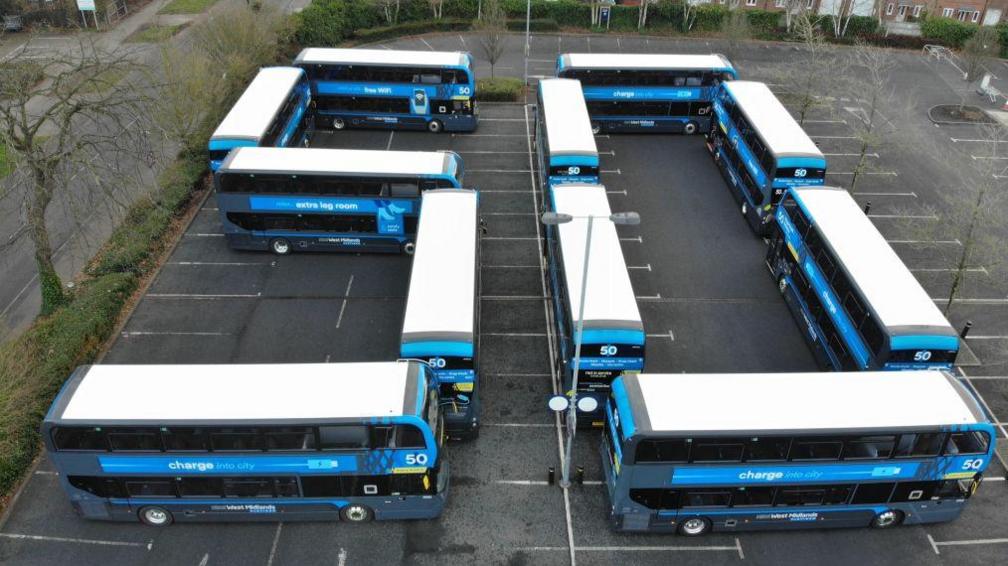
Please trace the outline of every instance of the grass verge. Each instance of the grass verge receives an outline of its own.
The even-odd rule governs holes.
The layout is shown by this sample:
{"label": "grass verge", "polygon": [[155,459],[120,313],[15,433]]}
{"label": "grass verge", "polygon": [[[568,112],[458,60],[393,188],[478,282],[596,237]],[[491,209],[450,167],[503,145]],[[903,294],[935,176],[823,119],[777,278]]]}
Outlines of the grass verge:
{"label": "grass verge", "polygon": [[173,0],[159,11],[158,14],[193,14],[202,13],[218,0]]}
{"label": "grass verge", "polygon": [[497,77],[492,79],[489,78],[477,79],[476,94],[477,101],[496,102],[514,102],[523,100],[523,84],[521,79],[510,77]]}
{"label": "grass verge", "polygon": [[0,493],[6,494],[21,478],[34,459],[40,446],[39,425],[58,390],[75,367],[93,361],[115,327],[125,305],[144,277],[156,267],[158,256],[172,238],[166,238],[173,223],[186,208],[205,171],[206,157],[200,152],[189,152],[159,176],[158,188],[153,195],[134,204],[123,221],[85,271],[85,275],[77,284],[71,302],[48,317],[40,318],[23,334],[0,345]]}
{"label": "grass verge", "polygon": [[143,26],[126,38],[125,42],[136,43],[160,43],[168,40],[184,28],[186,24],[172,25],[166,25],[151,24]]}
{"label": "grass verge", "polygon": [[6,145],[0,143],[0,179],[2,179],[8,175],[12,170],[13,166],[8,157]]}

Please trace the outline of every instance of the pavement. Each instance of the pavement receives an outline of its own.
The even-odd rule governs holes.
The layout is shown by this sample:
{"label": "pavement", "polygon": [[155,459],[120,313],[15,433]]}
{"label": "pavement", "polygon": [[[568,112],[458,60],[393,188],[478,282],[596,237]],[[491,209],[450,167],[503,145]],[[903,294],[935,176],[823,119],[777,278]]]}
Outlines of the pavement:
{"label": "pavement", "polygon": [[[531,139],[533,108],[522,104],[483,104],[479,129],[471,135],[361,130],[316,133],[312,146],[404,150],[451,149],[460,153],[466,164],[466,185],[481,191],[481,215],[488,225],[481,256],[483,288],[479,344],[484,425],[477,441],[448,445],[453,491],[439,520],[348,525],[339,523],[181,524],[164,529],[83,521],[73,514],[48,459],[42,458],[0,525],[0,562],[12,566],[44,563],[103,564],[416,564],[738,564],[1001,564],[1008,548],[1004,423],[1008,416],[1008,284],[991,265],[971,275],[968,287],[949,313],[954,326],[973,320],[969,341],[981,364],[958,373],[978,393],[999,427],[999,457],[961,518],[949,523],[874,531],[866,529],[720,534],[700,538],[612,533],[606,523],[608,500],[601,485],[597,432],[578,433],[572,462],[585,467],[586,484],[565,491],[546,483],[546,468],[559,466],[561,429],[544,404],[556,386],[537,212],[542,204]],[[765,246],[747,227],[700,136],[599,135],[602,175],[614,211],[639,211],[641,225],[617,227],[648,336],[647,372],[816,370],[814,361],[763,263]],[[210,196],[115,341],[105,363],[287,362],[388,360],[396,356],[410,268],[409,256],[338,254],[271,255],[229,250],[222,237],[214,198]],[[947,294],[950,262],[961,241],[928,239],[917,228],[944,221],[945,193],[956,190],[963,171],[948,170],[913,146],[890,144],[873,151],[873,167],[854,195],[862,203],[872,202],[870,217],[934,298]],[[981,145],[972,126],[934,127],[925,110],[955,95],[921,57],[908,55],[893,81],[914,91],[916,111],[902,127],[949,151]],[[549,77],[557,53],[571,51],[712,52],[717,43],[622,36],[534,35],[529,74]],[[848,183],[856,149],[850,126],[859,114],[860,101],[834,99],[805,124],[830,161],[829,184]],[[388,48],[477,50],[474,35],[440,34],[389,42]],[[741,62],[751,78],[786,60],[788,47],[755,44]],[[501,75],[522,75],[521,39],[509,35],[508,50],[496,68]]]}

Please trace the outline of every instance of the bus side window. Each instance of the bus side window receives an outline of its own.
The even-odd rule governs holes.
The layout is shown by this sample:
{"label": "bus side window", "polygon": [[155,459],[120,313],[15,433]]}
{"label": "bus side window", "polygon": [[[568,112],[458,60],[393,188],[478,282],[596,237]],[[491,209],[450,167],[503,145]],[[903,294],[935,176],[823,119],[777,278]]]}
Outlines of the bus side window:
{"label": "bus side window", "polygon": [[335,425],[331,426],[319,426],[319,445],[322,450],[354,450],[368,447],[368,427],[361,425]]}
{"label": "bus side window", "polygon": [[943,433],[917,433],[915,434],[902,434],[896,449],[895,457],[911,457],[936,456],[941,450],[944,437]]}
{"label": "bus side window", "polygon": [[989,438],[986,433],[979,431],[968,431],[966,432],[951,433],[945,449],[945,453],[950,454],[983,454],[987,452],[989,447]]}
{"label": "bus side window", "polygon": [[395,448],[425,448],[425,443],[422,432],[416,426],[410,425],[401,425],[396,425],[395,438]]}
{"label": "bus side window", "polygon": [[389,196],[395,198],[415,198],[419,196],[419,189],[417,183],[389,183]]}

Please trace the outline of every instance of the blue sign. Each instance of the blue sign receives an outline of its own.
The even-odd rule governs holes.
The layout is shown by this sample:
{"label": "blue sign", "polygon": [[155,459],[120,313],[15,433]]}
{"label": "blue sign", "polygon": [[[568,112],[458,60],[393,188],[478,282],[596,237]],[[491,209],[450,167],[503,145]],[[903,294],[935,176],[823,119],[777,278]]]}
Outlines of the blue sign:
{"label": "blue sign", "polygon": [[325,455],[324,457],[312,456],[235,456],[231,457],[211,456],[99,456],[99,463],[103,471],[108,473],[123,474],[209,475],[218,474],[283,473],[324,473],[353,472],[357,470],[357,457],[352,455]]}
{"label": "blue sign", "polygon": [[920,464],[915,462],[901,462],[896,464],[877,465],[869,464],[826,464],[813,466],[765,467],[696,467],[678,468],[673,471],[670,485],[713,485],[717,484],[742,485],[829,482],[854,482],[864,480],[899,479],[908,479],[916,477]]}
{"label": "blue sign", "polygon": [[251,210],[315,213],[373,213],[380,212],[386,215],[386,220],[392,220],[395,216],[414,211],[412,201],[402,200],[397,201],[378,199],[300,197],[269,197],[249,196],[249,206]]}
{"label": "blue sign", "polygon": [[582,357],[580,360],[580,369],[605,370],[639,370],[643,369],[643,358],[623,357]]}
{"label": "blue sign", "polygon": [[698,100],[704,98],[705,89],[701,87],[693,88],[632,87],[597,87],[587,86],[582,89],[586,99],[647,100]]}

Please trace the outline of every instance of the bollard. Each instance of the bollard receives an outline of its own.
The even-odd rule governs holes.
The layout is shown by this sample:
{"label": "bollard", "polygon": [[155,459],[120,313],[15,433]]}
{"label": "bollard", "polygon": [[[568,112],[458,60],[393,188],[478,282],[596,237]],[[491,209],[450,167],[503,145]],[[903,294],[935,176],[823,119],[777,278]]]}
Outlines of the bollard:
{"label": "bollard", "polygon": [[549,485],[554,485],[555,481],[555,468],[551,466],[551,467],[548,468],[547,481]]}
{"label": "bollard", "polygon": [[575,480],[578,485],[584,485],[584,466],[576,466]]}
{"label": "bollard", "polygon": [[967,336],[972,326],[972,322],[971,321],[967,321],[960,334],[961,339],[966,339]]}
{"label": "bollard", "polygon": [[864,210],[864,214],[867,215],[868,215],[871,207],[871,202],[869,201],[865,203]]}

